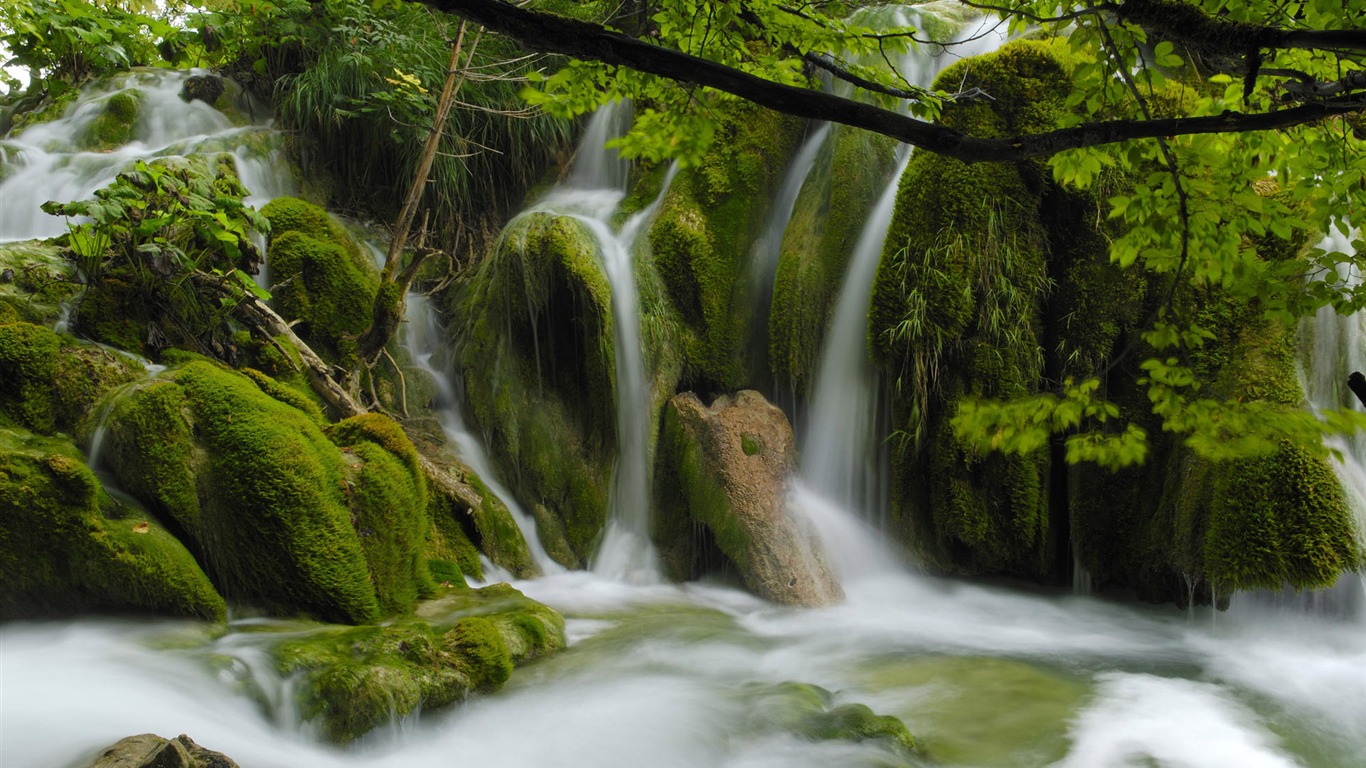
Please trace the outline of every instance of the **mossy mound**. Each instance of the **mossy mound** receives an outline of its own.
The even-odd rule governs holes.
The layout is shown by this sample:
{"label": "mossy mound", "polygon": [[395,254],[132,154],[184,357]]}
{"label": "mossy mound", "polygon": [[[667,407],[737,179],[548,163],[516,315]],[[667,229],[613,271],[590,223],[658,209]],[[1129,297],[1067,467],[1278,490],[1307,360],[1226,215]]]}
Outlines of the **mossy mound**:
{"label": "mossy mound", "polygon": [[226,612],[225,604],[191,554],[153,518],[110,501],[72,443],[39,438],[22,431],[0,430],[0,579],[6,586],[0,593],[0,621],[90,611],[146,612],[222,620]]}
{"label": "mossy mound", "polygon": [[304,612],[329,621],[357,623],[376,620],[384,610],[401,610],[429,588],[419,555],[426,528],[423,480],[413,472],[411,445],[379,417],[338,425],[338,439],[353,446],[345,456],[309,415],[266,394],[252,379],[201,359],[138,388],[114,404],[109,421],[109,456],[120,483],[183,532],[226,597],[278,613]]}
{"label": "mossy mound", "polygon": [[60,247],[49,242],[33,241],[0,243],[0,273],[12,271],[8,280],[0,280],[0,300],[12,307],[20,319],[44,325],[52,325],[61,318],[64,304],[80,292],[81,286],[74,278],[74,270]]}
{"label": "mossy mound", "polygon": [[[1049,289],[1047,232],[1041,208],[1050,181],[1037,163],[971,165],[920,152],[912,158],[902,178],[887,241],[874,285],[868,337],[875,356],[896,380],[893,417],[900,438],[893,459],[893,512],[910,542],[935,566],[949,571],[1010,573],[1033,578],[1047,578],[1053,559],[1049,547],[1049,455],[1044,449],[1027,456],[982,456],[959,443],[949,424],[962,397],[1011,398],[1034,392],[1044,378],[1044,301]],[[981,87],[994,95],[990,102],[946,106],[943,124],[975,135],[996,136],[1050,129],[1059,120],[1071,80],[1046,43],[1026,41],[948,68],[937,82],[945,87]]]}
{"label": "mossy mound", "polygon": [[408,613],[414,608],[419,598],[429,596],[434,588],[423,557],[428,525],[428,500],[426,484],[415,449],[399,425],[381,414],[365,414],[345,420],[329,428],[328,434],[335,444],[343,448],[346,472],[346,487],[352,512],[352,523],[360,540],[381,610],[387,614]]}
{"label": "mossy mound", "polygon": [[804,393],[813,381],[827,324],[849,259],[861,235],[867,217],[894,170],[894,142],[853,129],[833,127],[797,199],[783,239],[773,290],[772,306],[768,321],[770,368],[776,381],[789,384],[797,393]]}
{"label": "mossy mound", "polygon": [[809,741],[879,742],[882,747],[902,760],[912,759],[916,753],[916,741],[904,722],[890,715],[878,715],[866,705],[858,703],[836,703],[836,696],[822,687],[804,683],[786,682],[773,685],[752,684],[743,696],[749,716],[746,725],[748,729],[763,733],[774,732],[788,732]]}
{"label": "mossy mound", "polygon": [[0,323],[0,412],[0,423],[6,422],[44,434],[73,430],[106,392],[140,377],[141,368],[127,358],[56,333],[48,328],[23,322]]}
{"label": "mossy mound", "polygon": [[134,87],[113,93],[104,99],[98,113],[77,139],[77,149],[84,151],[94,151],[105,152],[126,144],[130,141],[137,122],[143,98],[142,92]]}
{"label": "mossy mound", "polygon": [[564,521],[569,545],[580,560],[587,560],[605,520],[615,441],[614,329],[610,287],[597,257],[597,244],[584,225],[571,218],[536,212],[514,220],[469,286],[461,314],[469,320],[463,330],[462,358],[470,407],[516,494],[526,505],[540,503]]}
{"label": "mossy mound", "polygon": [[669,297],[691,334],[686,354],[690,377],[700,389],[732,390],[756,381],[763,372],[753,370],[745,346],[756,302],[747,268],[752,250],[786,166],[800,139],[800,122],[745,102],[734,102],[719,117],[716,140],[697,166],[683,171],[673,183],[648,234],[653,259]]}
{"label": "mossy mound", "polygon": [[296,198],[277,198],[260,211],[271,224],[271,238],[267,253],[274,289],[275,304],[285,318],[301,321],[299,332],[313,348],[333,362],[345,363],[355,356],[355,338],[369,327],[376,295],[379,288],[376,267],[351,236],[320,207]]}
{"label": "mossy mound", "polygon": [[478,590],[453,590],[447,598],[424,607],[425,620],[409,619],[385,627],[323,628],[305,637],[286,640],[272,651],[280,673],[302,675],[305,718],[318,720],[329,740],[347,744],[380,725],[423,711],[438,709],[476,693],[488,693],[503,687],[515,665],[564,647],[563,620],[551,609],[529,600],[505,584]]}

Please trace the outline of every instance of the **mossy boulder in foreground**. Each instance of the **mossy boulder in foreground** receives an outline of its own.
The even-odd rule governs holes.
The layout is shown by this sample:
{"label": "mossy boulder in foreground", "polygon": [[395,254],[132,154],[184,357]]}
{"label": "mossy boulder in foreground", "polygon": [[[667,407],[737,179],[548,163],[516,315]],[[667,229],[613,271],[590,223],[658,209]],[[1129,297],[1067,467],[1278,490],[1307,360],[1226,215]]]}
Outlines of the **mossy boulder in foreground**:
{"label": "mossy boulder in foreground", "polygon": [[280,673],[301,675],[305,717],[318,722],[329,740],[345,744],[386,723],[457,702],[474,693],[487,693],[501,688],[517,665],[565,647],[563,619],[551,609],[525,597],[505,583],[477,590],[455,589],[442,599],[423,605],[418,619],[407,619],[381,627],[339,628],[326,626],[301,638],[285,640],[273,652]]}
{"label": "mossy boulder in foreground", "polygon": [[0,322],[0,424],[9,423],[43,434],[59,431],[71,432],[92,409],[99,398],[108,391],[136,379],[141,373],[140,367],[125,357],[57,333],[46,327],[23,322]]}
{"label": "mossy boulder in foreground", "polygon": [[202,747],[183,734],[173,739],[168,739],[149,733],[124,738],[102,751],[86,768],[238,768],[237,764],[225,755]]}
{"label": "mossy boulder in foreground", "polygon": [[431,585],[418,554],[426,529],[424,484],[413,468],[412,447],[398,429],[379,416],[339,424],[333,432],[348,448],[345,455],[311,416],[266,394],[251,378],[200,359],[140,386],[114,405],[109,421],[108,451],[119,482],[182,532],[226,597],[278,613],[304,612],[331,622],[358,623],[408,609]]}
{"label": "mossy boulder in foreground", "polygon": [[0,429],[0,583],[0,620],[89,611],[151,612],[220,620],[225,616],[225,603],[186,548],[152,518],[135,509],[114,503],[104,492],[98,480],[82,462],[74,445],[62,440],[40,438],[26,432]]}

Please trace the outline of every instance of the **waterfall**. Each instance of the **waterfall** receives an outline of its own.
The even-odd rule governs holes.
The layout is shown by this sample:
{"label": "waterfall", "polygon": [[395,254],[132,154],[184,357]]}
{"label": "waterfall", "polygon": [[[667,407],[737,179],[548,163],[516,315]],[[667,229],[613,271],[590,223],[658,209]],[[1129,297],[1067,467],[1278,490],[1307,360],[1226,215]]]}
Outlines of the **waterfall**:
{"label": "waterfall", "polygon": [[615,350],[617,458],[613,474],[607,526],[600,546],[591,564],[597,574],[634,583],[649,583],[659,580],[657,560],[649,535],[650,503],[649,431],[651,427],[651,395],[645,372],[634,255],[640,236],[661,204],[677,169],[671,167],[656,198],[648,207],[632,215],[618,230],[611,226],[625,193],[628,170],[616,151],[603,146],[609,138],[623,131],[629,106],[619,102],[602,107],[593,117],[577,151],[569,176],[530,210],[570,217],[583,224],[594,239],[612,292]]}
{"label": "waterfall", "polygon": [[[1329,305],[1319,309],[1312,319],[1305,321],[1306,349],[1301,351],[1306,360],[1303,367],[1304,389],[1310,405],[1316,412],[1331,409],[1363,410],[1363,406],[1346,386],[1348,375],[1355,371],[1366,373],[1366,311],[1342,316]],[[1331,437],[1325,441],[1328,447],[1337,451],[1342,459],[1330,461],[1356,518],[1355,535],[1358,542],[1366,542],[1366,435],[1359,431],[1351,435]],[[1285,599],[1307,604],[1314,611],[1330,613],[1358,612],[1366,619],[1366,574],[1358,574],[1357,578],[1344,577],[1330,590],[1302,595],[1287,595]],[[1317,246],[1322,250],[1353,255],[1351,236],[1331,227],[1329,232]],[[1339,276],[1346,285],[1357,285],[1362,281],[1359,272],[1349,264],[1339,263]]]}
{"label": "waterfall", "polygon": [[458,457],[476,473],[487,489],[506,505],[528,546],[528,550],[543,574],[561,573],[565,569],[549,557],[540,540],[533,519],[499,481],[481,441],[467,428],[461,415],[462,399],[457,388],[451,360],[443,353],[447,348],[446,336],[437,313],[426,295],[410,291],[407,297],[407,315],[401,342],[416,366],[428,374],[438,391],[435,413],[449,444],[454,446]]}
{"label": "waterfall", "polygon": [[[814,166],[818,155],[832,132],[830,123],[822,123],[806,139],[786,171],[759,237],[754,244],[749,265],[749,289],[754,301],[749,331],[749,347],[758,359],[767,361],[769,341],[768,323],[773,301],[773,292],[784,233],[792,217],[799,194]],[[766,361],[760,370],[767,367]]]}
{"label": "waterfall", "polygon": [[[896,154],[896,169],[868,218],[850,258],[819,359],[807,425],[801,437],[800,504],[820,530],[835,565],[846,577],[852,569],[863,571],[872,563],[888,561],[879,542],[858,526],[829,518],[846,510],[860,514],[869,523],[880,526],[886,502],[885,479],[887,474],[878,419],[880,383],[868,356],[867,329],[872,287],[892,216],[900,180],[910,158],[910,148],[903,146]],[[939,72],[954,60],[941,53],[937,56],[922,49],[904,54],[897,65],[907,82],[929,88]],[[964,57],[990,52],[1004,43],[1003,34],[992,31],[985,21],[969,25],[957,39],[965,41],[949,50]],[[904,10],[898,11],[897,25],[909,22]],[[823,497],[826,503],[814,503],[812,496]]]}
{"label": "waterfall", "polygon": [[[278,141],[264,121],[238,127],[230,118],[202,101],[185,102],[179,95],[185,80],[193,72],[158,70],[111,78],[102,89],[85,89],[60,119],[30,126],[17,135],[5,139],[5,161],[10,174],[0,182],[0,199],[7,201],[0,208],[0,242],[50,238],[66,232],[65,219],[44,213],[39,206],[47,200],[66,202],[87,199],[138,160],[188,156],[195,153],[228,152],[233,156],[241,182],[249,191],[248,204],[260,205],[277,196],[296,193],[297,185],[287,163],[281,162]],[[80,138],[88,134],[115,95],[140,93],[137,118],[128,143],[105,152],[82,149]]]}

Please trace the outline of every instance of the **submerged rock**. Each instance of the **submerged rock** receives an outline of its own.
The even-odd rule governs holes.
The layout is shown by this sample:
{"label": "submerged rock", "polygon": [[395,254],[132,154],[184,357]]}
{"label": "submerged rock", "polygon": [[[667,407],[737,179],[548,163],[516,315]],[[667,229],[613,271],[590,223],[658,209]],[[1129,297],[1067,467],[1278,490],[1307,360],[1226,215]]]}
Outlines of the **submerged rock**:
{"label": "submerged rock", "polygon": [[698,555],[688,525],[680,523],[689,519],[709,530],[718,548],[739,570],[747,586],[761,597],[786,604],[821,605],[837,601],[844,596],[826,561],[822,546],[808,523],[793,512],[788,503],[788,484],[796,463],[793,433],[783,413],[757,393],[749,390],[719,398],[707,409],[693,393],[682,393],[669,401],[657,459],[656,500],[662,519],[656,532],[668,532],[660,546],[675,576],[690,577]]}
{"label": "submerged rock", "polygon": [[305,718],[319,722],[330,741],[346,744],[385,723],[454,703],[472,694],[496,691],[509,679],[514,666],[565,647],[563,619],[555,611],[528,598],[504,583],[477,590],[455,589],[442,598],[421,606],[418,619],[406,619],[389,626],[350,628],[328,627],[283,642],[272,651],[281,674],[299,675]]}
{"label": "submerged rock", "polygon": [[182,86],[180,97],[187,102],[197,100],[205,102],[211,105],[215,105],[226,89],[223,78],[213,75],[192,75],[186,79]]}
{"label": "submerged rock", "polygon": [[221,753],[204,748],[183,734],[173,739],[168,739],[149,733],[123,738],[106,749],[90,764],[87,768],[239,768],[236,763]]}

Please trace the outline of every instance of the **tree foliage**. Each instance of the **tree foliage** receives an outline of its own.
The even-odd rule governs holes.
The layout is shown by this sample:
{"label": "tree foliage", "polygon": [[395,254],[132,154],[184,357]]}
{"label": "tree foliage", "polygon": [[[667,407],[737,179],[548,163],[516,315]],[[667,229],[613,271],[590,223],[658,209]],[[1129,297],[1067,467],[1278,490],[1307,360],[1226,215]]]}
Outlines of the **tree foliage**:
{"label": "tree foliage", "polygon": [[[1103,215],[1120,225],[1109,254],[1120,267],[1149,270],[1165,283],[1166,298],[1148,320],[1148,330],[1093,375],[1048,383],[1043,392],[1020,400],[965,403],[954,422],[957,433],[979,450],[1029,453],[1058,433],[1066,434],[1069,461],[1093,461],[1115,468],[1144,460],[1149,436],[1104,400],[1105,382],[1140,348],[1139,376],[1160,423],[1202,455],[1217,458],[1268,454],[1283,438],[1318,449],[1323,435],[1366,427],[1362,414],[1347,409],[1318,414],[1281,404],[1218,398],[1205,389],[1190,361],[1213,335],[1181,297],[1212,290],[1269,321],[1290,325],[1326,306],[1346,314],[1366,307],[1354,242],[1351,249],[1313,248],[1287,255],[1271,253],[1270,240],[1291,241],[1293,233],[1339,231],[1354,238],[1366,192],[1362,110],[1366,105],[1366,9],[1348,0],[1114,0],[1108,3],[1037,0],[961,1],[999,16],[1012,33],[1054,35],[1064,40],[1072,83],[1065,117],[1050,131],[1007,137],[973,136],[933,122],[945,103],[990,95],[931,92],[905,87],[891,67],[855,66],[857,58],[925,44],[952,50],[952,41],[930,23],[888,28],[869,24],[846,3],[769,0],[665,0],[650,4],[648,21],[625,32],[523,12],[497,0],[430,0],[427,4],[455,12],[542,50],[564,53],[579,60],[545,80],[530,99],[561,115],[581,114],[613,99],[632,98],[645,105],[621,146],[629,155],[697,159],[712,136],[710,109],[717,99],[745,98],[788,113],[856,125],[967,162],[1043,159],[1059,185],[1103,195]],[[902,100],[891,108],[823,93],[817,73],[833,76],[863,93]],[[1130,180],[1122,193],[1106,194],[1101,180],[1118,176]]]}

